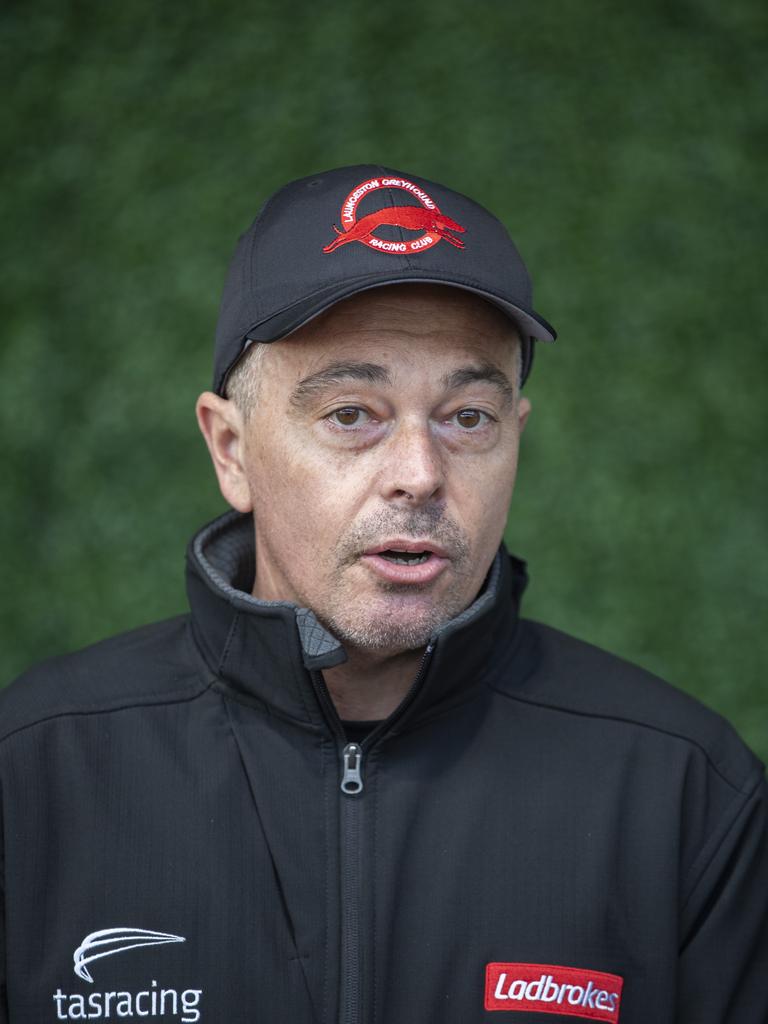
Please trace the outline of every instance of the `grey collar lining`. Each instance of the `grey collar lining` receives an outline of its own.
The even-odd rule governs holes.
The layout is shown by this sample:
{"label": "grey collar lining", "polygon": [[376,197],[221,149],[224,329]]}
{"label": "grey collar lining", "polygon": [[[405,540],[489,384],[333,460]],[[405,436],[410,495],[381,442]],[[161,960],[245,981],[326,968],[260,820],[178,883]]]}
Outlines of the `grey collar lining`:
{"label": "grey collar lining", "polygon": [[269,608],[282,608],[294,611],[305,663],[308,668],[319,668],[341,663],[346,658],[340,641],[322,626],[310,609],[300,608],[290,601],[270,601],[257,598],[251,594],[254,576],[254,545],[253,524],[251,516],[232,511],[216,519],[197,534],[193,542],[193,550],[196,561],[214,588],[225,595],[232,604],[239,608],[258,610]]}

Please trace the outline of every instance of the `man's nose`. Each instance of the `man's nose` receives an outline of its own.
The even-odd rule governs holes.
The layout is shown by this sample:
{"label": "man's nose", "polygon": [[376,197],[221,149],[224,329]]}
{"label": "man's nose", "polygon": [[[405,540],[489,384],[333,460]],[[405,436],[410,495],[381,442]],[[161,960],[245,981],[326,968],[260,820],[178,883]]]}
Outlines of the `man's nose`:
{"label": "man's nose", "polygon": [[432,436],[428,422],[401,423],[388,446],[387,459],[382,478],[383,497],[389,501],[401,502],[409,507],[416,507],[441,496],[444,483],[444,470],[440,451],[436,439]]}

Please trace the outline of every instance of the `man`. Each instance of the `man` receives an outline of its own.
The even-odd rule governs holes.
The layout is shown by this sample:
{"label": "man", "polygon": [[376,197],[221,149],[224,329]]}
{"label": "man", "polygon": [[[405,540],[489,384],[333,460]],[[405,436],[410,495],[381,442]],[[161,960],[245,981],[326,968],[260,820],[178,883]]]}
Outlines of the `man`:
{"label": "man", "polygon": [[554,331],[532,309],[528,273],[502,226],[484,209],[442,186],[380,167],[352,167],[291,183],[269,200],[238,246],[224,293],[217,338],[214,387],[197,401],[198,419],[230,512],[199,532],[189,548],[190,615],[141,629],[35,669],[3,695],[0,752],[4,822],[5,1018],[15,1024],[98,1019],[373,1024],[462,1024],[497,1019],[522,1024],[550,1017],[641,1024],[760,1024],[768,1019],[768,859],[763,768],[720,718],[638,668],[518,615],[526,568],[500,545],[530,402],[519,391],[531,367],[533,340],[554,340]]}

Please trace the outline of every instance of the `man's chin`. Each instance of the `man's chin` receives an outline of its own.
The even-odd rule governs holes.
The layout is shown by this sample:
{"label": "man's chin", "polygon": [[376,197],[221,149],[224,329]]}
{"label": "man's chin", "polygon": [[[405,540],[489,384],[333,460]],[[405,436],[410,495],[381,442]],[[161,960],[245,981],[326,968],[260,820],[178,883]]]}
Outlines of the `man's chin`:
{"label": "man's chin", "polygon": [[345,646],[378,653],[384,657],[424,648],[438,628],[464,610],[471,602],[473,594],[467,594],[467,581],[442,572],[437,579],[421,583],[398,583],[372,577],[368,569],[361,578],[359,565],[354,570],[340,578],[332,592],[327,593],[325,607],[319,607],[320,601],[310,605],[323,623]]}
{"label": "man's chin", "polygon": [[436,606],[430,602],[416,600],[412,589],[403,601],[371,602],[370,606],[332,617],[328,625],[331,632],[347,646],[388,655],[395,655],[425,647],[436,630],[461,610],[448,609]]}

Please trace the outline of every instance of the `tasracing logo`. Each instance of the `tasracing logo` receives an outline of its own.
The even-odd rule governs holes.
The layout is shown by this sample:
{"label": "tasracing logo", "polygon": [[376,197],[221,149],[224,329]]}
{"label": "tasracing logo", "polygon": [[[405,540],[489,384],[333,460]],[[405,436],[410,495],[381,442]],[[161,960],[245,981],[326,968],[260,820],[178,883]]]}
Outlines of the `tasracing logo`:
{"label": "tasracing logo", "polygon": [[[182,988],[164,985],[153,979],[138,991],[122,988],[109,991],[91,991],[87,994],[75,992],[66,994],[60,986],[52,997],[56,1010],[56,1017],[59,1021],[142,1017],[153,1018],[176,1018],[185,1024],[197,1024],[201,1019],[202,988]],[[74,952],[74,972],[78,978],[92,985],[94,980],[87,966],[99,959],[142,947],[186,942],[183,936],[143,929],[122,927],[98,930],[88,934]]]}
{"label": "tasracing logo", "polygon": [[184,937],[176,935],[136,928],[113,928],[99,930],[88,934],[73,955],[75,975],[92,984],[93,979],[86,965],[96,960],[129,950],[142,947],[172,943],[182,943],[186,941]]}
{"label": "tasracing logo", "polygon": [[[379,252],[395,254],[411,254],[427,250],[444,239],[456,248],[463,249],[465,244],[454,232],[464,233],[465,228],[441,212],[434,200],[419,186],[406,179],[384,176],[366,180],[354,188],[341,205],[341,229],[333,224],[336,236],[322,251],[329,254],[348,242],[359,242]],[[411,204],[385,207],[358,218],[358,206],[365,196],[380,189],[398,189],[415,198],[420,205]],[[384,239],[375,234],[376,229],[385,226],[398,227],[407,231],[421,233],[418,237],[396,241]]]}
{"label": "tasracing logo", "polygon": [[623,977],[603,972],[542,964],[490,963],[486,965],[485,1010],[494,1010],[547,1013],[576,1016],[609,1024],[618,1024],[623,983]]}

